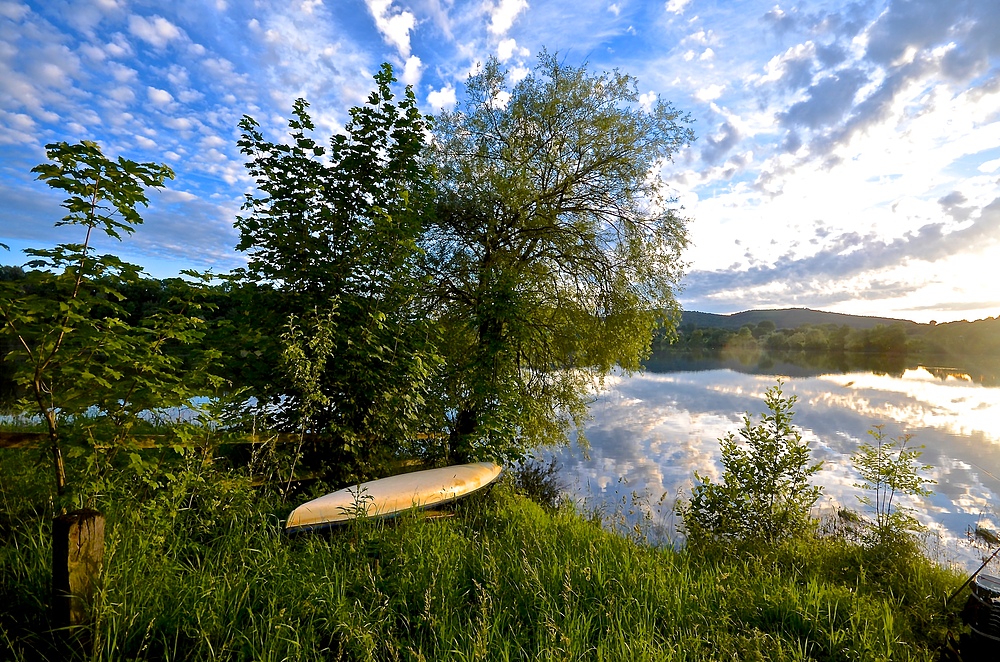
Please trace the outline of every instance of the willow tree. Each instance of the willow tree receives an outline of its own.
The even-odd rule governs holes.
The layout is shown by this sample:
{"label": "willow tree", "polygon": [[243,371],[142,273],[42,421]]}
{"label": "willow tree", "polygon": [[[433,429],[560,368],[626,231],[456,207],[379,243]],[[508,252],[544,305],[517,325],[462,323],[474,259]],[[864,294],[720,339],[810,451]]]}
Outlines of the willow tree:
{"label": "willow tree", "polygon": [[450,412],[450,450],[456,459],[479,455],[514,456],[534,444],[564,441],[575,427],[579,431],[593,387],[616,367],[634,372],[649,351],[653,331],[663,322],[672,330],[679,309],[674,294],[682,271],[681,252],[687,242],[686,226],[658,173],[681,147],[693,140],[688,117],[660,99],[649,109],[640,103],[635,79],[618,71],[598,74],[560,62],[554,54],[542,53],[532,73],[512,86],[495,59],[467,80],[465,104],[434,118],[432,152],[438,180],[438,200],[433,228],[424,237],[429,264],[435,274],[450,358],[445,410]]}

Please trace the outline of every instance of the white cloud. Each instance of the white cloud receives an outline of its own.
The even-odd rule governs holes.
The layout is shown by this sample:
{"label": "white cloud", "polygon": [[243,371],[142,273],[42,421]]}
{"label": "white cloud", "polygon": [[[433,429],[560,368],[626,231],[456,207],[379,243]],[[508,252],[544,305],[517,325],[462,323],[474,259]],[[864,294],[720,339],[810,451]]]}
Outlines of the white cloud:
{"label": "white cloud", "polygon": [[136,135],[134,138],[137,145],[143,149],[148,150],[153,150],[158,149],[159,145],[156,141],[141,135]]}
{"label": "white cloud", "polygon": [[412,55],[406,60],[401,78],[401,80],[404,84],[416,86],[420,81],[423,68],[423,64],[418,56]]}
{"label": "white cloud", "polygon": [[657,99],[657,94],[652,90],[639,96],[639,101],[640,107],[647,112],[651,111]]}
{"label": "white cloud", "polygon": [[155,16],[149,19],[132,14],[129,18],[129,29],[130,33],[157,48],[163,48],[171,41],[182,38],[183,33],[178,27],[163,17]]}
{"label": "white cloud", "polygon": [[607,9],[610,13],[613,13],[616,17],[620,15],[620,6],[616,3],[610,5]]}
{"label": "white cloud", "polygon": [[497,56],[501,62],[505,62],[511,58],[515,54],[521,57],[527,57],[530,53],[526,47],[517,48],[516,39],[510,38],[501,41],[498,45],[497,50]]}
{"label": "white cloud", "polygon": [[712,30],[707,31],[702,29],[685,37],[681,42],[685,44],[690,44],[692,43],[702,45],[707,45],[715,42],[715,35]]}
{"label": "white cloud", "polygon": [[152,87],[147,87],[147,95],[149,99],[154,105],[161,106],[165,106],[173,102],[173,98],[171,94],[164,90]]}
{"label": "white cloud", "polygon": [[977,169],[981,172],[988,173],[992,173],[997,171],[1000,167],[1000,159],[996,159],[988,161],[981,164]]}
{"label": "white cloud", "polygon": [[505,34],[511,27],[518,14],[529,7],[527,0],[501,0],[498,4],[490,10],[491,21],[488,29],[492,34],[499,35]]}
{"label": "white cloud", "polygon": [[402,57],[410,56],[410,32],[415,26],[415,15],[408,11],[403,11],[393,14],[392,0],[365,0],[366,4],[374,19],[378,30],[386,41],[396,47]]}
{"label": "white cloud", "polygon": [[0,5],[0,15],[13,21],[19,21],[25,17],[30,11],[29,7],[20,3],[8,2],[2,2]]}
{"label": "white cloud", "polygon": [[726,87],[723,85],[711,85],[698,90],[694,96],[699,100],[705,102],[713,101],[719,98]]}
{"label": "white cloud", "polygon": [[489,106],[495,108],[499,108],[501,109],[506,108],[511,98],[511,94],[505,90],[500,90],[489,102]]}
{"label": "white cloud", "polygon": [[130,103],[135,99],[135,95],[131,88],[124,86],[118,86],[107,92],[107,96],[114,100],[124,104]]}
{"label": "white cloud", "polygon": [[323,0],[303,0],[301,4],[301,9],[304,13],[309,14],[313,14],[314,9],[318,7],[323,5]]}
{"label": "white cloud", "polygon": [[699,61],[709,61],[713,59],[715,54],[712,48],[707,48],[699,57]]}
{"label": "white cloud", "polygon": [[507,79],[513,86],[525,78],[530,74],[530,69],[524,66],[517,66],[508,70],[507,75]]}
{"label": "white cloud", "polygon": [[453,108],[457,102],[456,91],[452,85],[447,85],[440,90],[430,92],[427,96],[427,101],[435,111],[439,111]]}
{"label": "white cloud", "polygon": [[690,0],[670,0],[664,4],[666,11],[680,15],[683,14],[686,7],[690,2]]}

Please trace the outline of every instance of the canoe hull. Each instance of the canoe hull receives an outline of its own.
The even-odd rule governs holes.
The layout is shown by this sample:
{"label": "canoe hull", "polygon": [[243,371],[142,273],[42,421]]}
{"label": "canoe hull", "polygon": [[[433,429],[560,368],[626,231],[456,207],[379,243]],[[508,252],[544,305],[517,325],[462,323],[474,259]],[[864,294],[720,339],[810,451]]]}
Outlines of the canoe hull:
{"label": "canoe hull", "polygon": [[412,509],[426,509],[445,504],[488,487],[502,474],[502,467],[488,461],[413,472],[371,481],[336,491],[300,505],[290,514],[285,527],[286,533],[321,529],[339,525],[358,517],[379,518],[391,517]]}

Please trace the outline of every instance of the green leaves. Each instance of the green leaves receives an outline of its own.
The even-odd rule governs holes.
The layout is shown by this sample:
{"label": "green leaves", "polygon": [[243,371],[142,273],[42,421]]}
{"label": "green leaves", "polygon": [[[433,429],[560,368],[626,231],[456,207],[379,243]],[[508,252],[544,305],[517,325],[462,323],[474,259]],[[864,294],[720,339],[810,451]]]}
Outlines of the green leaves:
{"label": "green leaves", "polygon": [[435,141],[429,146],[439,186],[434,222],[422,239],[443,307],[442,315],[454,376],[446,388],[447,409],[455,410],[455,437],[480,437],[471,443],[504,453],[565,439],[571,427],[580,428],[594,384],[616,366],[635,371],[649,350],[652,333],[662,319],[670,324],[678,309],[674,296],[683,266],[679,255],[687,241],[685,222],[664,192],[658,169],[692,137],[687,117],[662,102],[648,113],[639,106],[635,79],[617,72],[597,74],[561,62],[556,56],[543,52],[533,73],[512,86],[494,58],[466,83],[467,98],[460,109],[434,118]]}
{"label": "green leaves", "polygon": [[[89,244],[94,228],[120,240],[122,233],[131,234],[142,221],[135,207],[148,204],[145,188],[162,186],[173,174],[167,166],[105,157],[97,143],[87,141],[74,145],[59,143],[46,145],[51,162],[33,168],[39,179],[69,194],[62,204],[69,214],[55,224],[86,227],[82,243],[62,243],[51,249],[30,249],[25,252],[32,257],[23,278],[0,282],[0,334],[14,341],[6,361],[15,366],[14,377],[24,397],[19,404],[22,411],[38,413],[48,428],[58,493],[62,494],[67,484],[60,439],[60,420],[87,413],[109,421],[115,431],[113,444],[122,444],[144,411],[179,405],[219,384],[212,367],[217,356],[211,352],[178,351],[199,344],[204,331],[202,286],[181,281],[170,283],[163,302],[133,322],[124,306],[124,291],[142,282],[142,269],[111,255],[93,255]],[[88,456],[88,466],[98,465]]]}
{"label": "green leaves", "polygon": [[166,179],[172,179],[174,174],[168,166],[149,163],[142,164],[120,157],[115,162],[104,156],[99,145],[91,140],[72,145],[62,142],[45,145],[47,158],[55,163],[41,164],[32,169],[38,178],[54,188],[66,191],[70,195],[61,204],[69,213],[55,225],[82,225],[103,230],[107,235],[120,239],[120,232],[131,234],[143,220],[135,209],[137,205],[149,206],[144,190],[149,187],[162,187]]}
{"label": "green leaves", "polygon": [[923,476],[921,472],[929,470],[932,466],[919,463],[923,446],[916,447],[909,445],[913,435],[904,434],[894,438],[887,438],[881,425],[876,425],[868,432],[874,443],[861,443],[852,460],[863,481],[854,485],[868,492],[857,498],[875,515],[870,543],[883,547],[906,541],[915,532],[921,530],[920,524],[912,514],[912,509],[900,503],[905,497],[928,496],[933,493],[924,486],[936,482]]}
{"label": "green leaves", "polygon": [[391,452],[429,426],[422,407],[428,381],[438,363],[420,263],[422,258],[418,243],[430,207],[433,178],[423,157],[427,127],[409,87],[397,102],[390,86],[395,82],[391,67],[385,64],[375,77],[376,87],[364,105],[351,109],[351,122],[324,147],[310,135],[314,128],[305,100],[296,100],[289,123],[289,141],[268,142],[252,117],[242,119],[240,146],[257,186],[236,223],[242,236],[238,248],[248,253],[248,266],[238,277],[245,286],[260,285],[266,305],[249,325],[261,339],[269,373],[253,384],[255,395],[281,412],[276,423],[297,429],[305,421],[312,430],[331,433],[354,458]]}
{"label": "green leaves", "polygon": [[739,431],[740,440],[732,433],[721,439],[724,474],[721,482],[716,482],[695,472],[695,483],[690,500],[678,506],[689,543],[694,546],[716,544],[745,544],[757,541],[773,542],[802,533],[810,526],[809,512],[821,493],[821,488],[810,484],[809,478],[821,469],[822,463],[811,463],[810,449],[792,423],[795,396],[784,398],[780,382],[765,392],[765,405],[769,411],[762,414],[760,422],[755,424],[748,414],[744,416],[743,426]]}

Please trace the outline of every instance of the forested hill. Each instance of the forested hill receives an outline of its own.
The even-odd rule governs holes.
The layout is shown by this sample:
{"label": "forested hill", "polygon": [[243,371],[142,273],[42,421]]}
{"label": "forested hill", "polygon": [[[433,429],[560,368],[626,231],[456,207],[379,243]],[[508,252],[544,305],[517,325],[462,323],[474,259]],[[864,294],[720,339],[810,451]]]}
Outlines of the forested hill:
{"label": "forested hill", "polygon": [[684,310],[682,314],[681,326],[690,325],[699,328],[716,328],[737,330],[746,325],[754,326],[763,321],[772,321],[777,329],[794,329],[806,325],[832,324],[857,329],[870,329],[878,325],[902,324],[909,329],[920,325],[912,321],[889,318],[852,315],[801,308],[745,311],[726,315]]}

